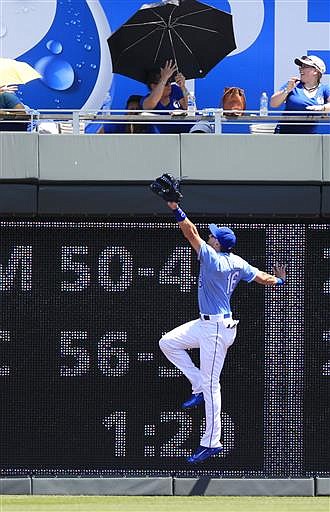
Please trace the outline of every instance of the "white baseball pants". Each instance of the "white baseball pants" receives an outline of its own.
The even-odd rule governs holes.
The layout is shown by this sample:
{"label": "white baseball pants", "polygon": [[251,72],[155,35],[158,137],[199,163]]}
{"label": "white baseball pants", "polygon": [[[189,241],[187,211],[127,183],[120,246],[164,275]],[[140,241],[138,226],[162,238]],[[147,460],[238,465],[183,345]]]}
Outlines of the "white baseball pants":
{"label": "white baseball pants", "polygon": [[[221,435],[221,426],[220,415],[221,411],[220,374],[222,370],[228,347],[235,341],[238,321],[231,318],[217,320],[193,320],[178,327],[164,335],[159,342],[162,353],[190,380],[193,394],[203,392],[205,404],[206,428],[200,444],[206,447],[221,447],[220,439]],[[200,348],[200,369],[195,366],[186,349]]]}

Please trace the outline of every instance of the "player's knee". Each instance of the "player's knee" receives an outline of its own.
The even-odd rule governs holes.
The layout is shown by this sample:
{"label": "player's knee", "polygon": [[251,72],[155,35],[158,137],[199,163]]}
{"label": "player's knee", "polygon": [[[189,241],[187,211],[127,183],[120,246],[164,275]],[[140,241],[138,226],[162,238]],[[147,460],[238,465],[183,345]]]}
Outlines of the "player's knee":
{"label": "player's knee", "polygon": [[169,337],[165,334],[159,341],[159,345],[162,352],[167,352],[165,351],[169,348],[169,344],[170,340]]}

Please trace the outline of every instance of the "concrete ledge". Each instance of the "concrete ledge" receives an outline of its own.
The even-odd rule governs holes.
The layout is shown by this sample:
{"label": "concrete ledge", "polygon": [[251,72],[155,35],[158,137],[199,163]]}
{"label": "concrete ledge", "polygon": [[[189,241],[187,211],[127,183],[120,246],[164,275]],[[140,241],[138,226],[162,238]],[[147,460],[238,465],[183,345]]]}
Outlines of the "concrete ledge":
{"label": "concrete ledge", "polygon": [[214,479],[205,477],[197,479],[174,478],[174,495],[187,496],[195,495],[216,496],[314,496],[314,481],[312,478],[306,479],[247,479],[243,478],[239,479]]}
{"label": "concrete ledge", "polygon": [[182,190],[184,198],[182,202],[183,206],[190,214],[195,213],[213,214],[229,216],[235,215],[239,216],[244,215],[263,217],[275,216],[314,217],[319,216],[321,205],[321,189],[320,185],[284,184],[220,184],[188,184],[182,183]]}
{"label": "concrete ledge", "polygon": [[33,495],[115,495],[123,495],[127,496],[142,495],[149,495],[168,496],[173,494],[172,481],[170,476],[165,478],[32,478]]}
{"label": "concrete ledge", "polygon": [[151,193],[148,185],[114,185],[106,184],[102,185],[40,185],[39,190],[38,213],[41,215],[67,215],[120,215],[145,214],[149,215],[151,213],[168,214],[168,209],[164,201]]}
{"label": "concrete ledge", "polygon": [[323,185],[321,188],[322,193],[321,208],[321,216],[328,217],[330,217],[330,185]]}
{"label": "concrete ledge", "polygon": [[317,477],[316,480],[316,490],[315,494],[318,496],[330,496],[330,478],[323,478]]}
{"label": "concrete ledge", "polygon": [[16,495],[27,495],[31,494],[31,479],[27,477],[25,478],[8,478],[0,479],[0,494],[7,495],[7,494]]}
{"label": "concrete ledge", "polygon": [[14,184],[0,183],[0,214],[11,215],[36,215],[37,211],[38,191],[37,185],[29,184]]}

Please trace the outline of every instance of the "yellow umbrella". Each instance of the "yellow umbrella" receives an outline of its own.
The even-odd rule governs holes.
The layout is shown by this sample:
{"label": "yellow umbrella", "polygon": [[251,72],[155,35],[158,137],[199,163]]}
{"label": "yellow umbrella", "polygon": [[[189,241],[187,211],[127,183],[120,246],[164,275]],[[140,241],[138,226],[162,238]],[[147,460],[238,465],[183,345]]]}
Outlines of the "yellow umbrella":
{"label": "yellow umbrella", "polygon": [[28,63],[17,61],[12,59],[4,58],[0,58],[0,86],[16,85],[20,84],[24,84],[28,82],[41,77],[41,75],[32,67]]}

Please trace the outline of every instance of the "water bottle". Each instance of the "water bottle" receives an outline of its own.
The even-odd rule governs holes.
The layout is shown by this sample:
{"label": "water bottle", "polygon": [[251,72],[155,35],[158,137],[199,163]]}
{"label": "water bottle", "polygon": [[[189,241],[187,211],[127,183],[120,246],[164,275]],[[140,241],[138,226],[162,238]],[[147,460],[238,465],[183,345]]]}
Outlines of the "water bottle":
{"label": "water bottle", "polygon": [[267,116],[268,114],[268,97],[266,92],[263,92],[260,99],[260,116]]}
{"label": "water bottle", "polygon": [[188,101],[188,106],[187,111],[189,116],[195,116],[196,114],[196,103],[194,94],[191,92],[189,92],[188,95],[187,99]]}

